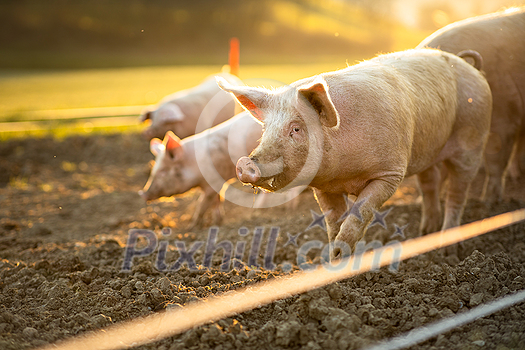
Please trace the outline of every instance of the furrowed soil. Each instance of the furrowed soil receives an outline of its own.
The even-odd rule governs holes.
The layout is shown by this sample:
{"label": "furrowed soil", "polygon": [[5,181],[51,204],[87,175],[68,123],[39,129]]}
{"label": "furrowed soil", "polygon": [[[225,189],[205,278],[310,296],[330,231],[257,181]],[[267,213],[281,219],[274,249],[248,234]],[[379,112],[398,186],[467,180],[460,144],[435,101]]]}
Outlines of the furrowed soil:
{"label": "furrowed soil", "polygon": [[[136,193],[146,182],[153,157],[148,151],[148,144],[136,134],[77,136],[64,139],[13,139],[0,144],[0,349],[24,349],[40,347],[134,318],[184,307],[188,304],[263,281],[281,277],[298,270],[297,253],[305,243],[315,240],[327,243],[326,233],[319,225],[306,230],[320,211],[310,191],[305,191],[294,204],[265,209],[245,208],[226,202],[224,219],[219,228],[217,242],[229,241],[235,249],[221,270],[224,249],[217,248],[210,263],[204,260],[209,228],[188,229],[199,193],[196,189],[183,195],[146,204]],[[521,223],[463,242],[456,254],[428,253],[400,263],[397,271],[384,268],[244,312],[138,348],[145,349],[360,349],[442,319],[463,313],[480,305],[525,289],[525,224]],[[525,349],[525,306],[521,303],[418,344],[414,349]],[[369,229],[365,240],[383,243],[416,237],[420,219],[419,199],[415,179],[408,178],[384,208],[386,228],[377,223]],[[525,207],[524,177],[507,183],[505,202],[490,206],[478,200],[483,180],[481,173],[476,180],[462,221],[466,223]],[[150,255],[133,258],[129,271],[124,271],[125,249],[131,229],[152,230],[159,245]],[[180,245],[189,252],[196,240],[204,242],[193,255],[196,267],[177,266]],[[321,249],[311,249],[307,255],[308,263],[319,264]],[[275,250],[268,243],[272,226],[279,229]],[[146,247],[148,241],[140,234],[134,252]],[[160,254],[161,246],[165,248],[165,258]],[[259,248],[256,237],[263,237]],[[296,241],[288,238],[299,234]]]}

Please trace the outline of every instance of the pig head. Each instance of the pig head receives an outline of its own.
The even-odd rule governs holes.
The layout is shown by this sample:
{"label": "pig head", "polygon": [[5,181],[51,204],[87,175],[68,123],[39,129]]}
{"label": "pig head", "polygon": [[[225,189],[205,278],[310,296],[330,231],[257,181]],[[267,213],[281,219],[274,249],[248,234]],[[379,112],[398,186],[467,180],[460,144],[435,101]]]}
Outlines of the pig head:
{"label": "pig head", "polygon": [[196,164],[193,163],[191,155],[188,155],[186,148],[181,141],[172,131],[166,133],[163,142],[159,139],[155,138],[150,141],[150,150],[155,157],[155,163],[153,167],[149,178],[143,190],[139,191],[139,195],[146,201],[157,199],[164,196],[169,196],[183,193],[198,185],[200,177],[197,174]]}
{"label": "pig head", "polygon": [[155,156],[155,162],[147,182],[143,189],[138,192],[140,196],[147,201],[184,193],[195,187],[200,187],[203,193],[199,197],[189,229],[203,226],[204,220],[204,215],[211,207],[214,222],[219,224],[222,218],[219,195],[206,182],[201,173],[195,157],[193,142],[181,141],[173,132],[168,131],[165,136],[163,141],[155,138],[150,141],[150,150]]}
{"label": "pig head", "polygon": [[[218,84],[226,90],[233,92],[237,99],[255,118],[264,123],[264,131],[259,146],[249,156],[240,158],[237,163],[237,177],[243,182],[251,184],[269,191],[279,191],[302,185],[309,185],[317,174],[323,158],[323,127],[336,127],[338,123],[338,115],[325,91],[326,87],[322,81],[317,81],[297,89],[293,87],[284,87],[272,92],[250,87],[240,87],[236,89],[220,79]],[[312,108],[313,104],[318,107],[319,111]],[[293,101],[285,104],[284,101]]]}
{"label": "pig head", "polygon": [[230,179],[235,177],[235,163],[238,158],[251,152],[257,145],[262,131],[261,125],[245,112],[243,112],[225,122],[198,134],[181,140],[171,131],[167,132],[163,141],[156,139],[150,140],[150,149],[156,158],[148,180],[143,190],[138,193],[147,201],[184,193],[193,188],[200,188],[202,192],[193,215],[192,226],[203,226],[204,214],[211,209],[215,225],[219,224],[222,217],[219,194],[225,182]]}
{"label": "pig head", "polygon": [[142,122],[151,121],[151,125],[142,131],[143,137],[148,140],[161,137],[169,131],[176,131],[181,137],[185,137],[194,133],[194,124],[191,118],[186,118],[186,116],[179,105],[184,103],[178,103],[172,100],[173,101],[167,101],[154,108],[150,107],[146,107],[138,121]]}
{"label": "pig head", "polygon": [[[264,122],[264,132],[259,146],[247,157],[240,158],[237,164],[237,175],[241,181],[272,191],[305,184],[312,187],[325,217],[330,242],[345,243],[353,247],[363,236],[374,214],[394,192],[405,176],[419,174],[424,200],[420,232],[426,233],[459,225],[469,186],[478,169],[487,137],[490,120],[491,97],[489,87],[481,73],[457,56],[435,50],[411,50],[379,57],[339,71],[326,73],[299,81],[275,90],[247,87],[233,86],[219,79],[219,86],[234,95],[241,105],[256,118]],[[452,177],[443,221],[439,199],[439,182],[437,164],[444,161]],[[357,197],[354,205],[347,199],[349,195]]]}

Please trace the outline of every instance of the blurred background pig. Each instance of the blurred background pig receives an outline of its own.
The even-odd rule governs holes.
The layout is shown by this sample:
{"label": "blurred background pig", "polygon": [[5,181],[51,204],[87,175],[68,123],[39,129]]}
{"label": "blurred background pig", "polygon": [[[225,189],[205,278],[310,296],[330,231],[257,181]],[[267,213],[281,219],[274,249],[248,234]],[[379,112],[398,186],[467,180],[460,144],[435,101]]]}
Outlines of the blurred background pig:
{"label": "blurred background pig", "polygon": [[[184,138],[195,134],[197,123],[203,111],[210,100],[218,95],[223,102],[224,107],[216,113],[212,121],[212,126],[219,124],[232,117],[242,109],[236,106],[235,100],[228,94],[219,89],[213,75],[204,80],[201,84],[193,88],[177,92],[167,96],[154,108],[145,110],[139,119],[142,123],[150,119],[151,123],[142,133],[146,139],[163,138],[167,131],[171,131],[180,138]],[[241,80],[234,75],[227,73],[220,73],[219,75],[231,83],[237,85],[242,84]]]}
{"label": "blurred background pig", "polygon": [[431,47],[454,53],[469,49],[479,52],[483,58],[483,71],[490,86],[493,98],[493,106],[491,128],[491,132],[485,152],[485,160],[486,180],[482,197],[491,202],[498,201],[503,198],[506,173],[508,169],[512,178],[517,178],[520,172],[520,164],[525,152],[525,8],[520,8],[468,19],[451,24],[439,30],[421,42],[417,48]]}
{"label": "blurred background pig", "polygon": [[[237,159],[250,153],[257,145],[262,132],[262,126],[246,112],[242,112],[229,120],[203,132],[181,140],[171,132],[166,133],[164,140],[152,139],[150,143],[151,152],[156,156],[155,163],[145,187],[138,193],[147,201],[152,200],[165,196],[170,196],[183,193],[193,188],[198,187],[203,191],[194,213],[191,226],[202,226],[205,212],[209,209],[213,211],[213,223],[220,224],[222,217],[220,210],[220,187],[228,180],[235,177],[235,163]],[[213,177],[215,181],[219,181],[219,188],[210,183],[203,173]]]}
{"label": "blurred background pig", "polygon": [[[492,104],[490,89],[482,74],[458,56],[436,50],[425,49],[407,51],[381,56],[341,70],[303,79],[277,90],[231,85],[224,80],[219,80],[220,87],[232,93],[243,106],[257,119],[264,122],[264,132],[259,145],[249,156],[240,158],[237,164],[237,176],[243,182],[272,191],[299,185],[308,185],[312,187],[327,222],[329,242],[348,244],[352,248],[363,236],[374,214],[395,191],[405,176],[417,174],[423,196],[420,232],[427,233],[459,225],[470,185],[478,170],[489,131]],[[446,201],[444,221],[442,218],[439,196],[439,165],[442,161],[449,171],[449,186]],[[351,205],[347,195],[357,196],[355,204]]]}

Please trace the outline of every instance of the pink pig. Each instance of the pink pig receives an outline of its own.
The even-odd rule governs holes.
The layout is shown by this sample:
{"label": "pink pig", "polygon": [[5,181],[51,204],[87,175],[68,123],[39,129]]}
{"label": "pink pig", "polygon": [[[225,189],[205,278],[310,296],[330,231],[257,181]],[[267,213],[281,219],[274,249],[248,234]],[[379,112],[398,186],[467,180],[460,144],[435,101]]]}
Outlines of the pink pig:
{"label": "pink pig", "polygon": [[[144,189],[138,192],[142,198],[148,201],[165,196],[170,196],[184,193],[193,188],[200,188],[203,192],[200,198],[192,220],[192,226],[202,226],[205,212],[209,209],[213,211],[215,224],[221,222],[220,202],[220,186],[228,180],[235,177],[235,162],[238,158],[251,152],[257,145],[262,132],[262,126],[244,111],[227,121],[193,136],[181,140],[171,132],[166,133],[164,140],[154,139],[150,141],[151,152],[156,156],[155,163]],[[208,181],[210,174],[216,174],[213,180],[219,182],[219,188],[214,188]]]}
{"label": "pink pig", "polygon": [[[213,119],[211,125],[212,126],[222,123],[236,114],[236,107],[234,99],[229,95],[220,90],[215,81],[214,77],[208,77],[206,80],[196,87],[174,93],[163,98],[155,108],[145,110],[140,118],[141,123],[150,119],[152,124],[143,131],[143,136],[148,139],[157,138],[162,138],[167,131],[173,131],[179,138],[184,138],[195,134],[198,121],[210,100],[213,98],[222,100],[224,105],[218,112],[214,111]],[[239,78],[231,74],[225,73],[219,75],[229,82],[237,85],[242,83]]]}
{"label": "pink pig", "polygon": [[515,9],[505,11],[468,19],[451,24],[437,31],[419,44],[418,48],[430,47],[453,53],[469,49],[478,51],[483,57],[485,76],[490,86],[493,97],[493,104],[491,128],[491,133],[485,152],[486,183],[483,193],[484,199],[493,202],[503,199],[505,179],[507,168],[513,177],[517,178],[520,172],[519,162],[525,153],[525,19],[525,8]]}
{"label": "pink pig", "polygon": [[[237,164],[237,176],[243,182],[271,191],[277,191],[300,185],[312,186],[327,223],[329,241],[353,247],[363,236],[375,213],[394,192],[405,177],[417,174],[423,195],[421,233],[427,233],[459,225],[470,185],[482,161],[484,147],[489,133],[492,102],[489,86],[481,73],[458,56],[437,50],[421,49],[383,55],[348,68],[300,80],[288,86],[273,90],[243,86],[235,86],[218,77],[219,86],[234,95],[244,108],[265,125],[260,145],[247,157],[240,158]],[[439,166],[442,161],[449,171],[449,184],[443,221],[439,199]],[[348,207],[347,195],[357,196],[353,206]],[[472,52],[467,54],[479,61],[479,54]],[[334,249],[332,254],[339,254],[340,250]]]}

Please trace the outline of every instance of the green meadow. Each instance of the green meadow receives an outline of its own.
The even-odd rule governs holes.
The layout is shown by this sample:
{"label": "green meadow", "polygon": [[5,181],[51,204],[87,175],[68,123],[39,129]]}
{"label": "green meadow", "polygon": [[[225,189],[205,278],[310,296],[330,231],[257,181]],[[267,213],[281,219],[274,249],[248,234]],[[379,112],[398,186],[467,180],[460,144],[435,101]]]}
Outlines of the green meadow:
{"label": "green meadow", "polygon": [[[73,133],[137,130],[141,128],[135,121],[142,108],[157,103],[165,96],[174,92],[196,86],[207,77],[221,71],[222,66],[179,66],[68,70],[0,70],[0,124],[0,137],[4,139],[15,136],[42,135],[51,133],[56,136],[63,136]],[[299,79],[327,71],[344,68],[360,59],[356,57],[352,61],[313,64],[249,65],[241,66],[240,77],[248,84],[269,86],[290,83]],[[122,125],[105,127],[101,117],[113,117],[112,113],[124,117]],[[13,132],[9,127],[15,123],[21,124],[25,130]],[[94,122],[86,122],[87,118]]]}
{"label": "green meadow", "polygon": [[[44,7],[39,0],[0,2],[0,45],[0,138],[19,136],[52,134],[57,137],[77,133],[137,130],[145,127],[137,124],[137,117],[145,106],[156,104],[166,95],[198,85],[207,77],[221,71],[228,58],[229,39],[236,36],[241,44],[241,59],[240,78],[250,85],[279,85],[327,71],[343,68],[381,52],[396,51],[413,47],[435,28],[416,29],[407,27],[393,18],[382,2],[344,2],[332,0],[261,0],[186,2],[168,2],[161,0],[136,0],[130,5],[128,0],[105,1],[101,0],[68,2],[49,0]],[[434,7],[420,13],[430,24]]]}
{"label": "green meadow", "polygon": [[[171,93],[198,85],[207,77],[221,71],[221,66],[170,66],[166,67],[146,67],[53,71],[9,70],[0,71],[0,121],[11,121],[23,119],[26,112],[41,110],[144,105],[157,103],[161,98]],[[347,62],[336,62],[332,63],[293,65],[249,65],[241,67],[240,76],[242,80],[263,79],[277,80],[286,84],[301,78],[327,71],[346,67]],[[354,64],[353,60],[347,64]]]}

